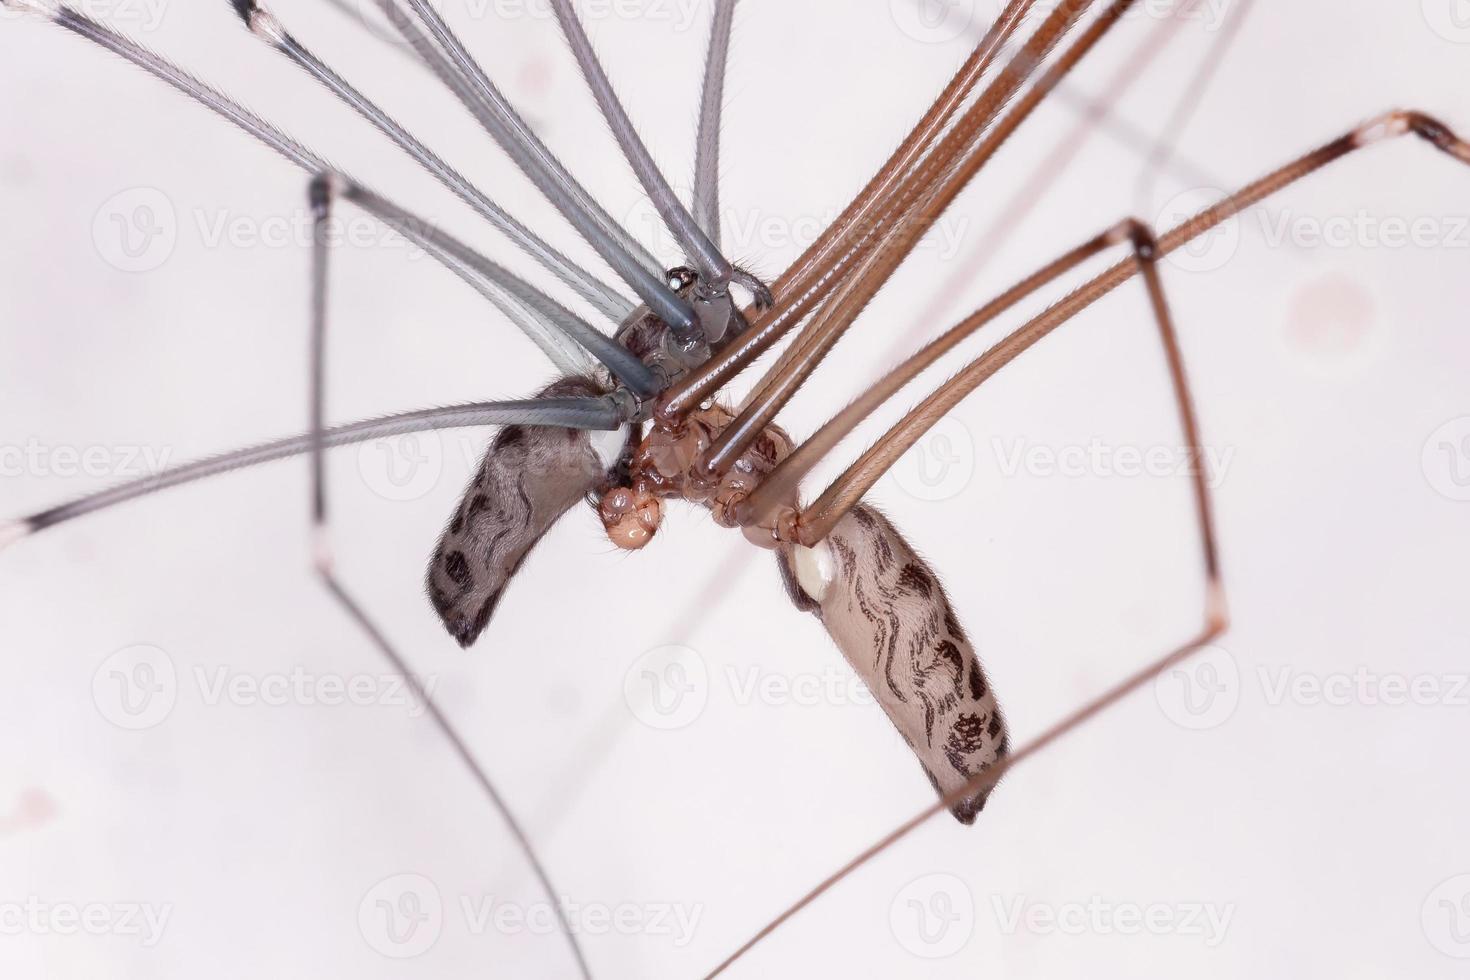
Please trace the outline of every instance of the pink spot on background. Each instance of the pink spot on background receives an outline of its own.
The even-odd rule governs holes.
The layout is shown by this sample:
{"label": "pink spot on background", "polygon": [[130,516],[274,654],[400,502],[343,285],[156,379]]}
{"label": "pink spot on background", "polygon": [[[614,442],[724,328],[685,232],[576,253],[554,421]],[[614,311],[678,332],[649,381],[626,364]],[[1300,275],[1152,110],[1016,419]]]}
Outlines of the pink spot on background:
{"label": "pink spot on background", "polygon": [[1344,275],[1335,274],[1324,277],[1298,289],[1291,299],[1286,324],[1286,339],[1292,348],[1316,360],[1336,360],[1359,349],[1372,331],[1376,315],[1375,303],[1371,294],[1354,280]]}
{"label": "pink spot on background", "polygon": [[52,821],[59,812],[57,804],[52,797],[39,787],[32,787],[22,793],[8,813],[0,814],[0,837],[10,836],[36,829]]}

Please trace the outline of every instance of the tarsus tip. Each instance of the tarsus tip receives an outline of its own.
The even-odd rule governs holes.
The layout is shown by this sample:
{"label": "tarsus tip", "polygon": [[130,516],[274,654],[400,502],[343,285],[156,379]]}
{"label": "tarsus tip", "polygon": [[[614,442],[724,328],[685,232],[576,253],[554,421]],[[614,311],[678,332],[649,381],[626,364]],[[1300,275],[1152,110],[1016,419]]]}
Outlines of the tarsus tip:
{"label": "tarsus tip", "polygon": [[312,565],[318,574],[329,577],[333,574],[335,566],[333,551],[328,533],[324,527],[319,525],[313,528],[311,542],[311,555]]}
{"label": "tarsus tip", "polygon": [[38,13],[54,19],[60,13],[60,8],[56,0],[0,0],[0,8],[22,12]]}
{"label": "tarsus tip", "polygon": [[4,549],[10,545],[30,535],[33,531],[28,522],[21,520],[0,522],[0,550]]}

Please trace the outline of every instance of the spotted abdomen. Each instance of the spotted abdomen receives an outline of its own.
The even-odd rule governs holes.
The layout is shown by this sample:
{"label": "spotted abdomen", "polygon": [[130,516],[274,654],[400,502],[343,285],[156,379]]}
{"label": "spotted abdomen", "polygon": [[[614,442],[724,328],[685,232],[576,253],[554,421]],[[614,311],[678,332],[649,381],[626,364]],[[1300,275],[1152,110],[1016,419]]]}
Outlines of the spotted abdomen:
{"label": "spotted abdomen", "polygon": [[[511,425],[499,431],[433,553],[426,581],[429,598],[449,633],[464,647],[470,646],[485,629],[508,584],[530,550],[563,514],[599,487],[608,471],[608,437],[627,439],[625,434],[598,433],[548,426]],[[589,379],[569,378],[556,382],[537,397],[569,397],[601,393]],[[610,454],[615,458],[623,451],[618,448]]]}
{"label": "spotted abdomen", "polygon": [[[997,763],[1007,753],[1008,741],[1004,718],[970,641],[959,624],[938,578],[887,519],[871,508],[861,504],[848,513],[815,551],[794,558],[792,551],[782,551],[783,572],[797,605],[814,612],[918,757],[933,786],[943,795],[961,789],[971,778]],[[971,824],[985,803],[986,792],[956,802],[951,811],[962,823]]]}

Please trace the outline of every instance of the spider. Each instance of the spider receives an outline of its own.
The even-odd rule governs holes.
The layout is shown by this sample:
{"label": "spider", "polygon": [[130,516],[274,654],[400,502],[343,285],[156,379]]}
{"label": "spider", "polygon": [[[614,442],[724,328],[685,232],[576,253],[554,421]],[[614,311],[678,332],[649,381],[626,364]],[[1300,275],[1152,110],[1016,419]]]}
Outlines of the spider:
{"label": "spider", "polygon": [[[1204,625],[1197,636],[1012,753],[992,685],[938,577],[888,519],[861,500],[893,463],[958,402],[1072,317],[1131,280],[1141,280],[1156,322],[1187,447],[1198,455],[1204,449],[1159,263],[1259,201],[1358,149],[1400,136],[1414,136],[1464,163],[1470,151],[1444,124],[1421,112],[1392,112],[1356,127],[1166,233],[1133,218],[1108,226],[967,318],[881,379],[804,442],[791,437],[775,419],[971,179],[1134,5],[1066,2],[1043,13],[1020,1],[1006,7],[948,87],[883,170],[812,248],[769,286],[720,252],[716,182],[721,77],[734,4],[719,4],[706,82],[693,209],[685,209],[633,129],[569,3],[555,3],[557,19],[632,169],[683,249],[687,266],[663,270],[554,159],[488,80],[444,20],[424,0],[385,1],[382,8],[422,63],[448,87],[641,302],[633,304],[520,225],[299,43],[270,11],[242,0],[234,8],[250,29],[334,91],[618,328],[611,339],[550,296],[94,20],[63,5],[15,1],[126,57],[225,115],[308,172],[312,218],[312,426],[305,436],[179,468],[32,515],[10,527],[15,539],[160,489],[282,456],[305,454],[312,460],[315,565],[326,586],[401,674],[414,676],[386,636],[338,579],[327,532],[326,449],[392,434],[462,426],[502,425],[431,557],[427,589],[432,606],[455,641],[470,646],[489,628],[509,583],[534,545],[580,500],[591,496],[611,542],[628,550],[644,547],[660,528],[666,500],[706,505],[717,522],[771,551],[793,604],[818,617],[916,755],[941,798],[924,816],[947,809],[963,823],[973,822],[1000,777],[1068,730],[1220,637],[1228,624],[1207,473],[1195,472],[1194,497],[1206,584]],[[530,398],[433,410],[329,429],[323,408],[330,249],[325,229],[342,201],[362,209],[412,241],[485,296],[537,343],[565,376]],[[904,417],[810,505],[799,503],[801,481],[858,425],[954,346],[1033,293],[1116,248],[1127,255],[976,359]],[[795,338],[738,407],[719,400],[723,386],[787,335]],[[508,811],[446,718],[420,688],[418,695],[512,825]]]}

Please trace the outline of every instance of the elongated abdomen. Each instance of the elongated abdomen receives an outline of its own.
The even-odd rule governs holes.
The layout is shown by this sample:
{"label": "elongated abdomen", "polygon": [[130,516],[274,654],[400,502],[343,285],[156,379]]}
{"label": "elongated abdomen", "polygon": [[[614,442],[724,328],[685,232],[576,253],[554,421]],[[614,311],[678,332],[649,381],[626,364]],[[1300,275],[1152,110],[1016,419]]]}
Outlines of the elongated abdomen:
{"label": "elongated abdomen", "polygon": [[[596,433],[549,426],[511,425],[499,431],[433,553],[425,583],[431,601],[449,633],[464,647],[470,646],[485,629],[508,584],[527,554],[561,516],[603,483],[612,458],[621,454],[626,433]],[[568,377],[543,390],[537,397],[564,397],[599,393],[590,380]]]}
{"label": "elongated abdomen", "polygon": [[[798,607],[815,612],[844,655],[914,751],[933,785],[944,795],[956,790],[1004,757],[1008,744],[1004,719],[978,659],[936,575],[883,515],[861,504],[843,518],[819,547],[799,554],[795,548],[782,550],[783,575]],[[951,810],[962,823],[972,823],[988,795],[983,793],[956,803]]]}

